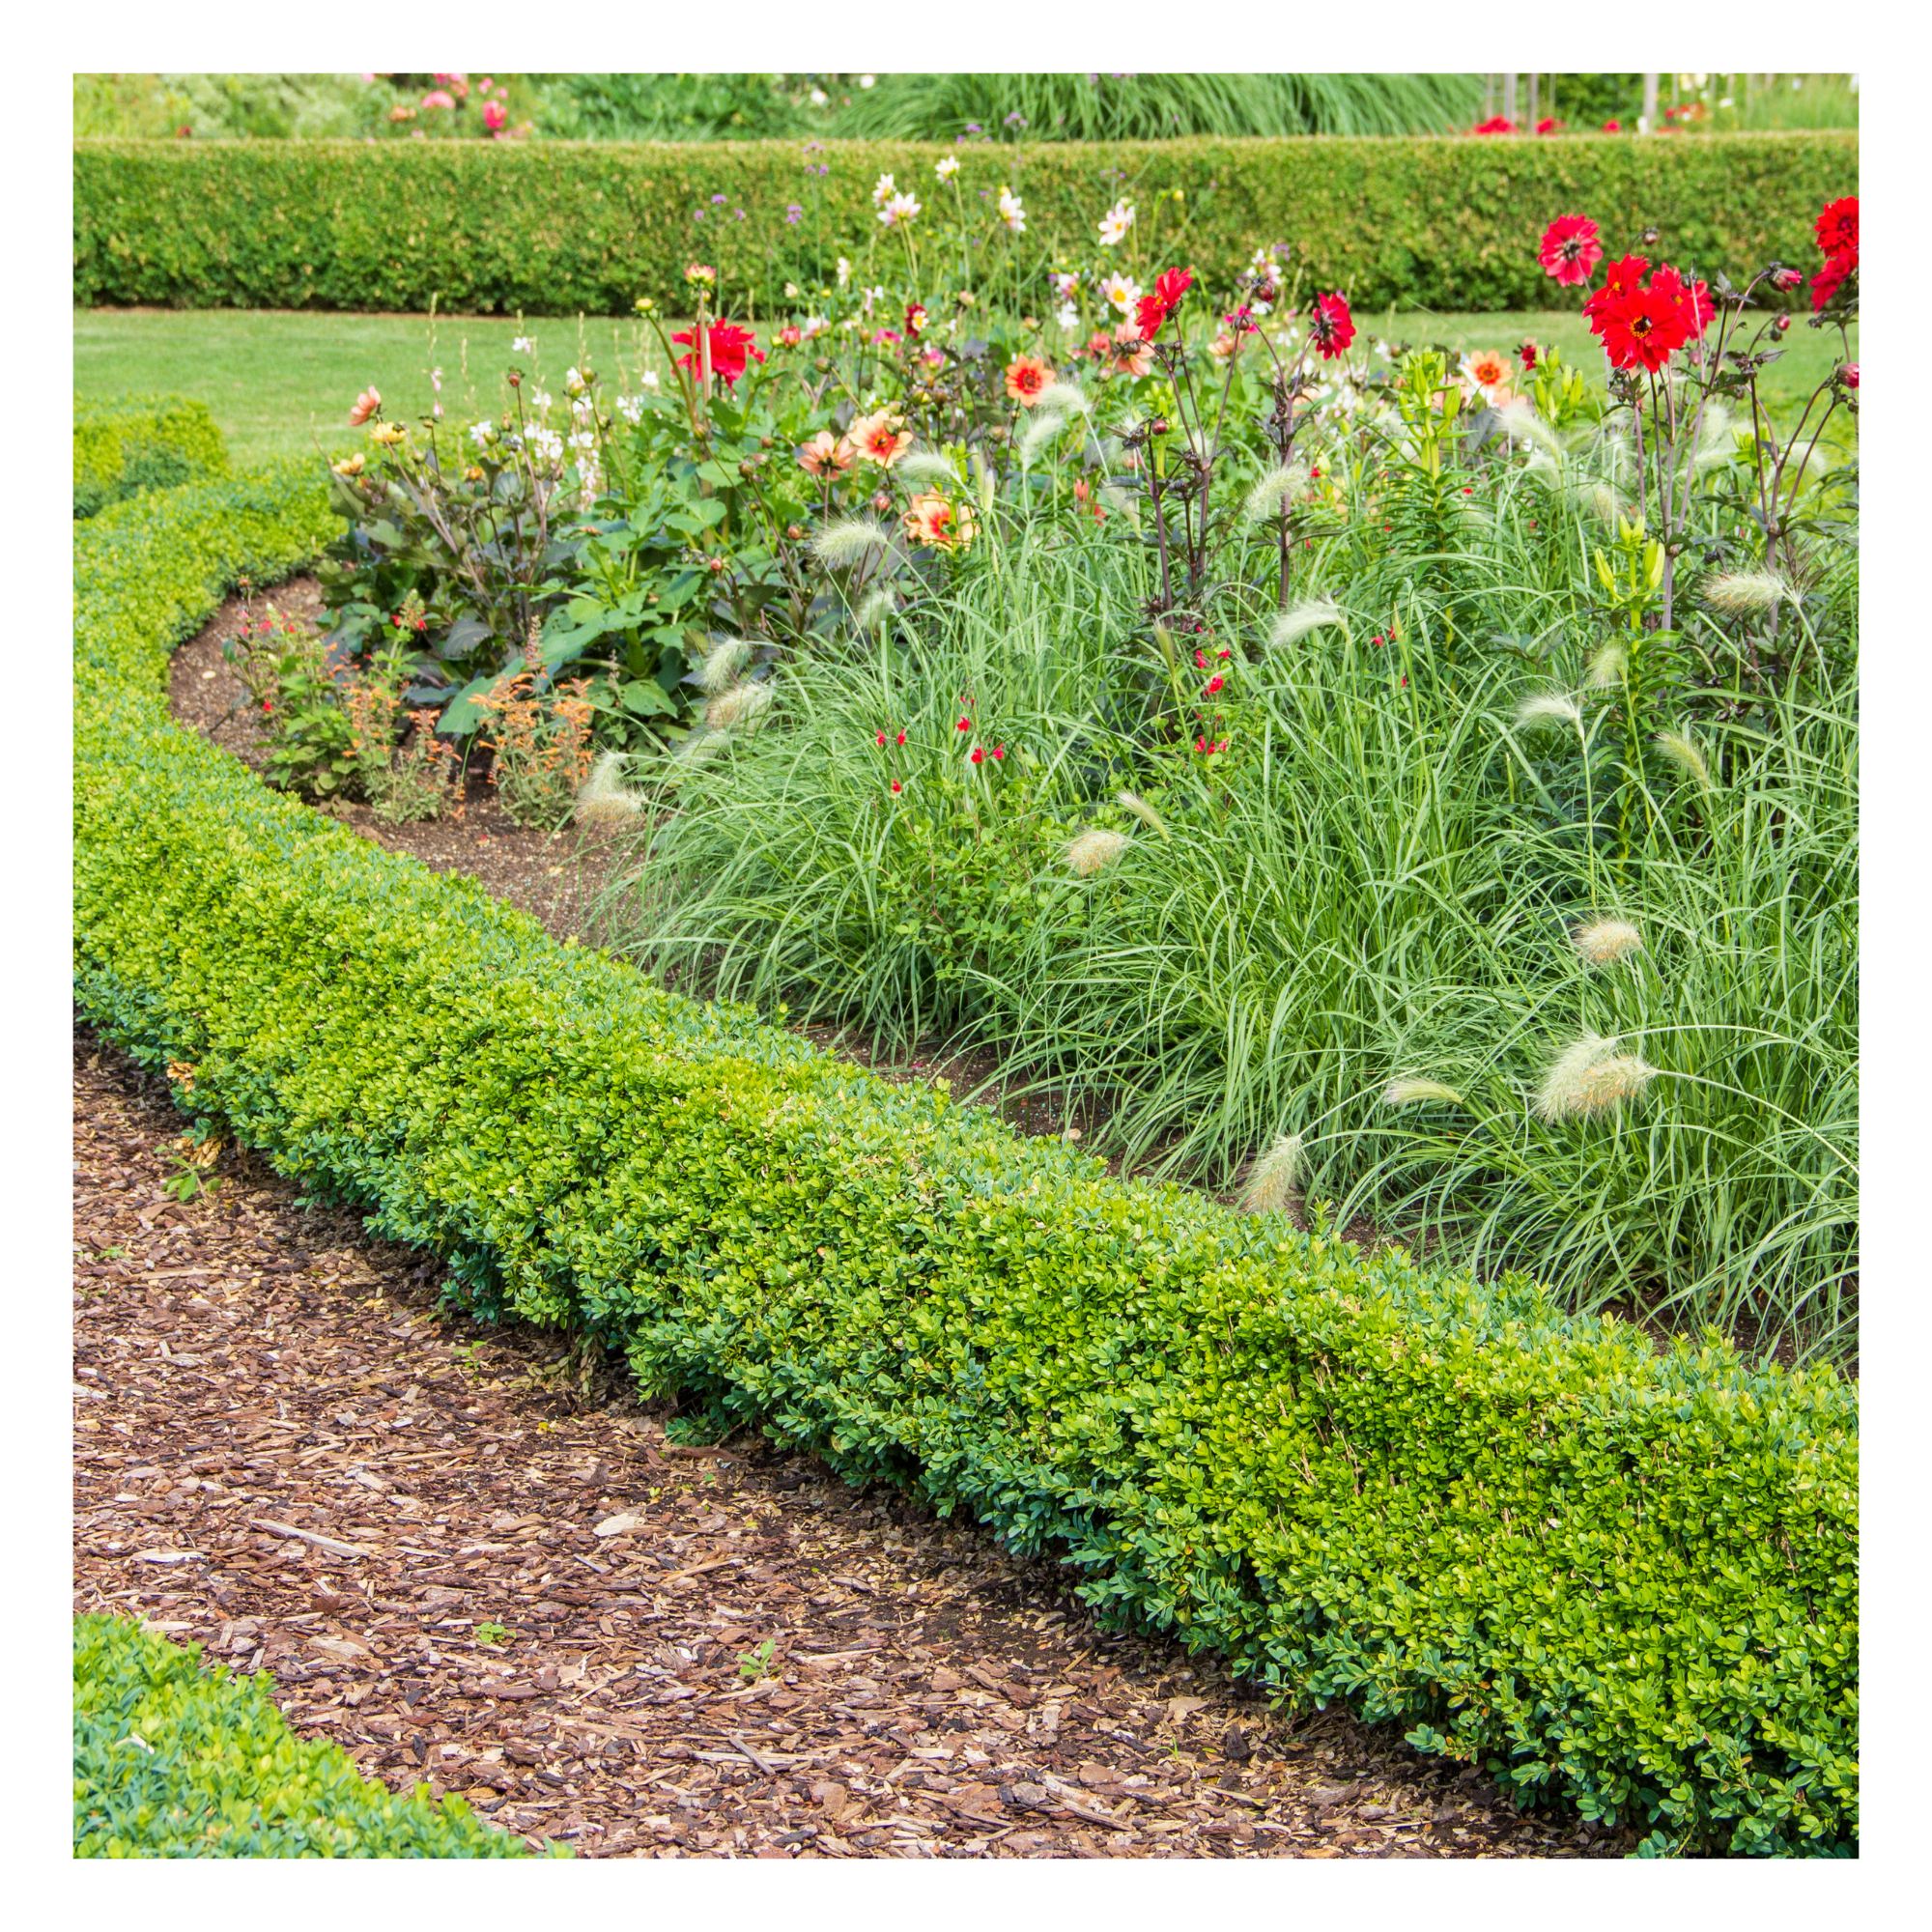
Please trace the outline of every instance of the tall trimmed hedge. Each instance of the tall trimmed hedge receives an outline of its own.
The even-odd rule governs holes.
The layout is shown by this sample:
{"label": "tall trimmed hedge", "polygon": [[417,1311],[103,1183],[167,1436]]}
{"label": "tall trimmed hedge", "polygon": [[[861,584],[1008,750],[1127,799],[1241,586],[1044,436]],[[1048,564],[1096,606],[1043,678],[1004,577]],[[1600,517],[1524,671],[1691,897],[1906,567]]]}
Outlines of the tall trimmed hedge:
{"label": "tall trimmed hedge", "polygon": [[[808,284],[842,251],[857,262],[883,244],[869,191],[883,171],[915,187],[932,222],[945,199],[930,170],[946,147],[893,142],[661,144],[183,143],[81,140],[74,148],[74,301],[81,303],[400,310],[616,314],[643,293],[672,306],[688,299],[682,270],[695,258],[719,267],[730,297],[771,309],[787,278]],[[1348,289],[1358,305],[1483,310],[1538,306],[1551,297],[1535,249],[1547,221],[1566,212],[1590,213],[1618,245],[1654,222],[1679,264],[1737,273],[1776,257],[1810,264],[1817,209],[1858,186],[1858,134],[1827,132],[1709,138],[1302,138],[958,149],[967,200],[1011,183],[1030,213],[1026,248],[1042,268],[1058,245],[1093,253],[1097,216],[1123,190],[1148,211],[1160,191],[1179,187],[1193,222],[1178,251],[1224,286],[1258,244],[1288,241],[1307,285]]]}
{"label": "tall trimmed hedge", "polygon": [[425,1785],[404,1798],[364,1776],[332,1741],[298,1741],[271,1699],[272,1679],[268,1673],[237,1678],[224,1666],[202,1670],[200,1645],[178,1646],[126,1618],[82,1614],[73,1619],[74,1858],[516,1858],[527,1856],[523,1842],[476,1818],[459,1796],[433,1802]]}
{"label": "tall trimmed hedge", "polygon": [[316,545],[328,521],[320,484],[295,469],[126,503],[76,531],[75,989],[87,1012],[147,1065],[193,1065],[192,1109],[318,1195],[360,1204],[373,1230],[446,1256],[471,1305],[591,1332],[649,1388],[681,1387],[716,1419],[814,1450],[850,1480],[886,1479],[985,1521],[1013,1549],[1064,1558],[1102,1614],[1169,1630],[1284,1691],[1399,1722],[1418,1747],[1479,1763],[1517,1797],[1639,1824],[1651,1852],[1843,1853],[1857,1840],[1857,1393],[1830,1370],[1751,1369],[1721,1344],[1660,1355],[1629,1325],[1569,1318],[1523,1277],[1492,1282],[1225,1210],[1179,1188],[1122,1184],[1068,1146],[1023,1140],[984,1113],[845,1065],[739,1009],[694,1004],[590,950],[561,945],[469,879],[434,873],[261,786],[242,765],[166,719],[166,654],[241,571],[264,582]]}
{"label": "tall trimmed hedge", "polygon": [[224,439],[206,405],[172,395],[126,395],[109,399],[75,399],[72,419],[73,514],[76,519],[94,516],[108,504],[144,492],[228,473],[230,465]]}

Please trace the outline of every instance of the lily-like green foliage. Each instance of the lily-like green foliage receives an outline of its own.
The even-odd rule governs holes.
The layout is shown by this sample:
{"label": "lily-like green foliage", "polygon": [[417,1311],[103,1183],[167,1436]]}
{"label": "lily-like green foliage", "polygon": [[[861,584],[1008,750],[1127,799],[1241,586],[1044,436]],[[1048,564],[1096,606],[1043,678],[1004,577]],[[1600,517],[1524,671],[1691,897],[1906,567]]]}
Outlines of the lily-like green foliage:
{"label": "lily-like green foliage", "polygon": [[203,1670],[199,1645],[180,1646],[126,1618],[81,1614],[74,1618],[74,1856],[78,1858],[514,1858],[527,1855],[522,1841],[480,1821],[457,1795],[434,1803],[424,1785],[405,1799],[363,1777],[338,1745],[296,1739],[272,1700],[270,1674],[236,1677],[224,1666]]}
{"label": "lily-like green foliage", "polygon": [[146,1065],[192,1064],[192,1107],[318,1194],[360,1203],[375,1231],[446,1255],[470,1305],[589,1332],[625,1356],[643,1388],[683,1388],[721,1428],[747,1423],[822,1455],[849,1480],[887,1479],[982,1520],[1009,1547],[1069,1561],[1100,1613],[1218,1651],[1283,1695],[1401,1722],[1416,1746],[1480,1763],[1520,1798],[1638,1822],[1650,1852],[1841,1852],[1857,1840],[1856,1393],[1830,1372],[1748,1368],[1721,1343],[1659,1355],[1629,1326],[1572,1319],[1520,1274],[1489,1283],[1168,1189],[1121,1184],[1070,1148],[1023,1142],[983,1114],[844,1066],[737,1008],[697,1006],[584,949],[563,948],[469,881],[432,874],[277,795],[162,712],[164,655],[237,572],[290,568],[325,535],[321,492],[290,474],[149,498],[76,539],[76,656],[99,694],[77,720],[76,988],[85,1010]]}
{"label": "lily-like green foliage", "polygon": [[73,514],[76,519],[91,517],[110,503],[149,491],[229,472],[229,459],[221,433],[206,405],[175,396],[128,396],[92,400],[75,399],[73,424]]}

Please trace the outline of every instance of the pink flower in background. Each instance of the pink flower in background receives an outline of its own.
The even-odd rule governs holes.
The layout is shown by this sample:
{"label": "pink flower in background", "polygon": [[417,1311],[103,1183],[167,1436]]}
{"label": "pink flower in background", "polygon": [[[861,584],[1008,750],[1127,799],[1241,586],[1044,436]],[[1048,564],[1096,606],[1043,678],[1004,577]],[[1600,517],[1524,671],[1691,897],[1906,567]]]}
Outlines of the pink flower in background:
{"label": "pink flower in background", "polygon": [[382,400],[379,391],[372,386],[359,394],[349,413],[350,426],[361,426],[380,409]]}
{"label": "pink flower in background", "polygon": [[422,98],[421,105],[425,108],[454,110],[456,100],[443,89],[433,89]]}
{"label": "pink flower in background", "polygon": [[479,94],[486,96],[492,92],[495,86],[493,78],[485,77],[479,85]]}
{"label": "pink flower in background", "polygon": [[490,100],[485,102],[483,109],[483,119],[487,129],[493,133],[500,132],[508,121],[507,110],[501,101]]}

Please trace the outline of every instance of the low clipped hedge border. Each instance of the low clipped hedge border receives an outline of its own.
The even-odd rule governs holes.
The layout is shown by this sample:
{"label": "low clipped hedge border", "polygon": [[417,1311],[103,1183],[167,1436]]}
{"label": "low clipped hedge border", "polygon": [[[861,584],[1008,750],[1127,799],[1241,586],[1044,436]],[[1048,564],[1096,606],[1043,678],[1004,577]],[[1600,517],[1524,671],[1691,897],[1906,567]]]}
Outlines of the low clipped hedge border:
{"label": "low clipped hedge border", "polygon": [[328,524],[318,483],[293,469],[137,499],[76,530],[76,962],[82,1007],[146,1065],[190,1062],[197,1120],[245,1141],[316,1196],[359,1204],[373,1230],[446,1256],[470,1305],[590,1332],[649,1388],[682,1387],[723,1426],[750,1423],[823,1456],[849,1480],[886,1479],[981,1519],[1014,1550],[1063,1557],[1104,1615],[1167,1629],[1286,1692],[1400,1723],[1419,1747],[1480,1763],[1511,1793],[1645,1826],[1649,1852],[1847,1853],[1857,1829],[1857,1395],[1831,1371],[1752,1370],[1722,1345],[1657,1356],[1629,1326],[1567,1318],[1527,1279],[1492,1283],[1227,1211],[1176,1188],[1119,1184],[1071,1148],[1020,1140],[982,1112],[853,1069],[739,1009],[693,1004],[591,951],[559,945],[469,879],[437,875],[262,787],[240,764],[166,720],[165,657],[239,573],[266,582],[315,548]]}
{"label": "low clipped hedge border", "polygon": [[228,452],[219,428],[205,404],[171,395],[126,395],[110,399],[75,400],[73,414],[73,517],[92,517],[112,502],[155,489],[230,473]]}
{"label": "low clipped hedge border", "polygon": [[477,1819],[459,1796],[433,1803],[425,1785],[406,1799],[364,1777],[333,1742],[297,1740],[271,1699],[271,1676],[234,1677],[225,1666],[202,1670],[200,1645],[178,1646],[126,1618],[89,1614],[73,1618],[74,1858],[514,1858],[527,1855],[522,1841]]}
{"label": "low clipped hedge border", "polygon": [[[88,140],[74,144],[74,302],[367,310],[623,314],[641,294],[676,310],[689,301],[683,270],[696,258],[720,269],[728,301],[772,310],[788,279],[808,285],[842,251],[860,264],[882,240],[870,195],[876,176],[891,171],[937,216],[945,200],[931,171],[945,145],[890,142],[680,144],[246,142],[205,144]],[[1539,307],[1552,297],[1534,251],[1546,223],[1563,212],[1592,213],[1615,250],[1654,223],[1679,265],[1734,274],[1776,257],[1814,266],[1813,221],[1825,201],[1858,190],[1856,131],[1648,139],[1293,138],[959,149],[967,200],[1010,182],[1028,206],[1027,250],[1042,270],[1057,245],[1092,255],[1097,216],[1125,187],[1147,211],[1160,192],[1179,187],[1193,217],[1179,252],[1223,288],[1259,244],[1287,241],[1306,285],[1349,290],[1357,306],[1483,310]]]}

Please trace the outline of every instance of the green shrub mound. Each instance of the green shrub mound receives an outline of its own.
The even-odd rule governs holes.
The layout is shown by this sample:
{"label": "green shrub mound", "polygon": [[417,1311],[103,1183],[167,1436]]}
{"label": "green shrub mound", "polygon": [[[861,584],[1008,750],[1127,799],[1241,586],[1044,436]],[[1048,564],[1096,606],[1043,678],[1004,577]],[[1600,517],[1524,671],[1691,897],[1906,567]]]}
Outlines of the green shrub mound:
{"label": "green shrub mound", "polygon": [[848,1480],[885,1479],[983,1520],[1013,1550],[1063,1557],[1103,1615],[1168,1630],[1288,1694],[1400,1723],[1418,1747],[1479,1763],[1521,1802],[1567,1800],[1590,1818],[1637,1821],[1651,1852],[1841,1853],[1857,1840],[1856,1393],[1832,1372],[1748,1368],[1721,1342],[1659,1356],[1630,1326],[1568,1318],[1527,1278],[1490,1282],[1221,1208],[1176,1188],[1119,1183],[1070,1147],[1021,1140],[983,1112],[854,1070],[739,1009],[695,1005],[589,950],[562,946],[469,880],[434,874],[274,794],[163,712],[165,656],[240,571],[264,582],[315,548],[327,524],[321,487],[291,471],[140,498],[76,532],[76,656],[90,694],[76,727],[76,988],[87,1012],[147,1065],[193,1065],[192,1111],[256,1148],[316,1196],[359,1203],[373,1230],[446,1256],[470,1306],[583,1330],[625,1357],[644,1389],[681,1388],[719,1429],[746,1423],[821,1455]]}
{"label": "green shrub mound", "polygon": [[225,1666],[202,1670],[200,1645],[178,1646],[126,1618],[81,1614],[73,1619],[74,1803],[73,1844],[75,1858],[506,1858],[526,1856],[523,1842],[478,1820],[459,1796],[433,1803],[425,1785],[405,1799],[365,1778],[336,1744],[297,1740],[271,1700],[271,1676],[234,1677]]}
{"label": "green shrub mound", "polygon": [[73,420],[73,517],[94,517],[110,503],[146,492],[230,473],[229,458],[222,435],[206,406],[178,396],[127,396],[90,401],[75,397]]}
{"label": "green shrub mound", "polygon": [[[841,251],[864,272],[870,249],[899,244],[879,229],[870,191],[887,171],[920,195],[926,227],[945,218],[947,203],[931,170],[941,154],[958,153],[966,203],[1010,183],[1029,210],[1022,267],[1037,278],[1060,250],[1092,255],[1098,216],[1124,189],[1151,224],[1164,193],[1180,189],[1187,221],[1172,251],[1224,287],[1260,244],[1288,242],[1302,289],[1346,289],[1358,308],[1482,310],[1538,307],[1553,298],[1530,242],[1558,213],[1591,213],[1614,252],[1655,223],[1676,263],[1701,272],[1779,258],[1813,267],[1816,210],[1857,179],[1858,134],[1824,132],[1658,140],[1406,138],[1191,139],[1146,143],[1054,143],[1015,150],[889,141],[835,142],[808,154],[795,142],[580,144],[80,141],[74,149],[74,302],[364,310],[620,314],[643,294],[677,311],[690,300],[683,270],[695,259],[717,267],[728,302],[771,312],[786,284],[827,281]],[[1175,222],[1165,213],[1138,243],[1167,259]],[[1151,263],[1127,248],[1125,265],[1145,280]]]}

